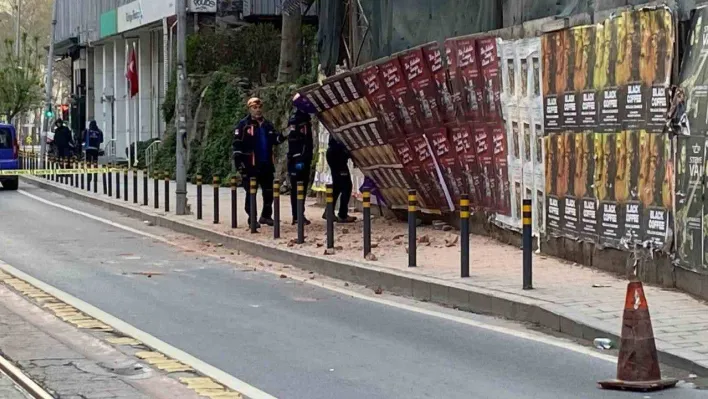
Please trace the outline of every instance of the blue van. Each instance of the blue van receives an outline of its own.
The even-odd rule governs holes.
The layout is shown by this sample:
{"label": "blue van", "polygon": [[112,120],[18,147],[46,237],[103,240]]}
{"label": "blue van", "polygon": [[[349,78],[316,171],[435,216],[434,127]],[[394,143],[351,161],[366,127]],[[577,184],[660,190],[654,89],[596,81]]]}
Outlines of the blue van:
{"label": "blue van", "polygon": [[[13,125],[7,124],[0,124],[0,171],[5,170],[14,170],[19,169],[19,147],[17,139],[17,133]],[[19,176],[6,176],[0,175],[0,182],[6,190],[18,190]]]}

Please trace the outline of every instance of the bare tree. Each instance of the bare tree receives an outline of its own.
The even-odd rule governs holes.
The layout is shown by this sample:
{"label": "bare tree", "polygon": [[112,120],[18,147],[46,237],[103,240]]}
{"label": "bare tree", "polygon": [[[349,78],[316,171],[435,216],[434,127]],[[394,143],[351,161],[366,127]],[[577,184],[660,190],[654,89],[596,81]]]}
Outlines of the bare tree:
{"label": "bare tree", "polygon": [[17,115],[33,110],[41,104],[42,94],[42,84],[43,71],[41,67],[41,58],[39,54],[39,39],[29,40],[27,34],[23,34],[19,55],[14,54],[14,41],[7,39],[5,43],[5,53],[0,65],[0,112],[4,113],[8,121],[12,121]]}

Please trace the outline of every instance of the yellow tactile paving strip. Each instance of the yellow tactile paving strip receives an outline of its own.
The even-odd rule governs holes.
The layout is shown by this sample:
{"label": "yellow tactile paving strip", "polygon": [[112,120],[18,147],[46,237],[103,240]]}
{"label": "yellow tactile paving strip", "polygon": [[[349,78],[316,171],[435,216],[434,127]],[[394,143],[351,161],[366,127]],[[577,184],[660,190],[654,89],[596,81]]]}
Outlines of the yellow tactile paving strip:
{"label": "yellow tactile paving strip", "polygon": [[[0,281],[26,297],[36,302],[44,308],[50,311],[64,321],[82,329],[87,329],[109,333],[114,335],[103,339],[108,343],[118,346],[146,346],[140,341],[123,335],[115,331],[109,326],[87,315],[28,283],[22,280],[0,271]],[[210,378],[209,377],[180,377],[179,381],[202,397],[214,399],[242,399],[243,395],[229,389]],[[143,351],[135,353],[135,356],[154,367],[167,373],[190,373],[198,375],[193,368],[156,351]]]}

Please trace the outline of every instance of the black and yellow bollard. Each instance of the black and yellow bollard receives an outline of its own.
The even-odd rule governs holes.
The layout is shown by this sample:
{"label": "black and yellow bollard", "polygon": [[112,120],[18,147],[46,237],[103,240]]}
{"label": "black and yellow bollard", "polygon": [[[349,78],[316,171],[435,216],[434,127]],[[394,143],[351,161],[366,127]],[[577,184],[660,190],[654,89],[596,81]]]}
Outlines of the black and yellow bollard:
{"label": "black and yellow bollard", "polygon": [[237,201],[237,181],[236,177],[230,177],[231,199],[231,228],[238,228]]}
{"label": "black and yellow bollard", "polygon": [[120,169],[118,168],[116,168],[115,174],[116,188],[115,186],[116,192],[116,199],[121,199],[120,184],[121,177],[120,174]]}
{"label": "black and yellow bollard", "polygon": [[197,194],[196,207],[197,207],[196,211],[197,219],[200,220],[202,219],[202,209],[203,205],[202,200],[202,174],[201,176],[200,174],[196,176],[196,186]]}
{"label": "black and yellow bollard", "polygon": [[79,162],[80,182],[80,189],[83,190],[85,189],[85,163],[83,162]]}
{"label": "black and yellow bollard", "polygon": [[251,177],[249,181],[249,224],[251,233],[254,234],[258,232],[257,212],[256,199],[257,185],[257,181],[255,177]]}
{"label": "black and yellow bollard", "polygon": [[470,233],[469,229],[470,209],[470,203],[468,194],[462,194],[460,201],[460,233],[461,255],[461,277],[464,278],[469,277],[469,237]]}
{"label": "black and yellow bollard", "polygon": [[149,203],[149,174],[148,169],[144,169],[143,172],[143,205],[148,207]]}
{"label": "black and yellow bollard", "polygon": [[408,241],[409,267],[417,267],[417,248],[416,227],[417,199],[416,190],[412,189],[408,189]]}
{"label": "black and yellow bollard", "polygon": [[368,188],[362,192],[363,221],[363,235],[364,257],[366,258],[370,256],[371,252],[371,194]]}
{"label": "black and yellow bollard", "polygon": [[326,187],[326,247],[328,251],[334,251],[334,212],[333,189],[333,184],[327,184]]}
{"label": "black and yellow bollard", "polygon": [[524,199],[523,202],[523,278],[523,289],[528,290],[533,289],[532,278],[532,255],[533,251],[532,232],[532,199]]}
{"label": "black and yellow bollard", "polygon": [[[107,172],[103,171],[101,173],[102,178],[102,182],[103,194],[106,195],[108,194],[108,185],[106,173]],[[107,169],[109,167],[105,165],[103,167]]]}
{"label": "black and yellow bollard", "polygon": [[154,209],[159,209],[159,190],[160,176],[160,172],[158,171],[154,171],[153,178],[153,189]]}
{"label": "black and yellow bollard", "polygon": [[112,169],[112,164],[108,164],[108,171],[106,172],[107,176],[107,180],[108,196],[111,197],[113,196],[113,184],[112,180],[113,180],[112,176],[113,176],[111,169]]}
{"label": "black and yellow bollard", "polygon": [[71,160],[69,164],[70,165],[69,168],[71,169],[71,173],[69,175],[69,184],[70,186],[74,186],[74,182],[75,178],[74,177],[73,170],[75,169],[75,165],[73,160]]}
{"label": "black and yellow bollard", "polygon": [[164,185],[165,207],[165,212],[169,212],[170,210],[170,176],[169,174],[166,170],[164,173]]}
{"label": "black and yellow bollard", "polygon": [[124,201],[127,202],[129,201],[129,183],[128,185],[129,179],[129,170],[130,169],[126,168],[123,171],[123,185],[124,185],[123,189],[123,193]]}
{"label": "black and yellow bollard", "polygon": [[280,183],[279,179],[275,179],[273,185],[274,205],[274,224],[273,229],[274,239],[280,239]]}
{"label": "black and yellow bollard", "polygon": [[98,167],[99,167],[97,163],[93,163],[93,165],[92,165],[94,170],[92,174],[93,182],[92,180],[93,188],[93,193],[97,194],[98,192]]}
{"label": "black and yellow bollard", "polygon": [[297,185],[297,243],[302,245],[305,241],[304,227],[305,225],[304,209],[305,195],[304,182],[298,180]]}
{"label": "black and yellow bollard", "polygon": [[133,191],[133,203],[136,204],[138,203],[138,188],[139,184],[138,173],[138,169],[133,169],[132,171]]}
{"label": "black and yellow bollard", "polygon": [[218,225],[220,219],[219,212],[219,192],[220,180],[218,176],[213,176],[213,208],[214,206],[213,213],[213,223]]}

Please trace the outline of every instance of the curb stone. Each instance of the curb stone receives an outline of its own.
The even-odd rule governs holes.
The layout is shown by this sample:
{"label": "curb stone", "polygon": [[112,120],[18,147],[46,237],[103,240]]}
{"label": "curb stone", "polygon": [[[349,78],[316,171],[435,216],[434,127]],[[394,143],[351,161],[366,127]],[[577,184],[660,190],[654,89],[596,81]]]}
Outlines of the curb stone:
{"label": "curb stone", "polygon": [[[573,314],[553,303],[516,294],[466,285],[424,275],[412,275],[384,266],[374,266],[353,261],[343,262],[322,256],[305,254],[285,248],[272,247],[259,242],[218,233],[185,220],[175,220],[173,216],[167,215],[137,209],[110,201],[106,201],[93,195],[71,189],[37,178],[22,176],[22,180],[35,186],[98,206],[136,219],[149,221],[154,225],[199,238],[222,243],[226,247],[274,262],[288,264],[333,278],[366,286],[379,286],[387,292],[455,308],[464,311],[501,317],[515,321],[533,323],[573,337],[591,341],[600,336],[619,341],[619,336],[601,327],[593,326],[593,321],[581,314]],[[669,366],[686,370],[701,375],[708,375],[708,367],[672,350],[662,350],[662,341],[657,341],[657,348],[660,362]]]}

